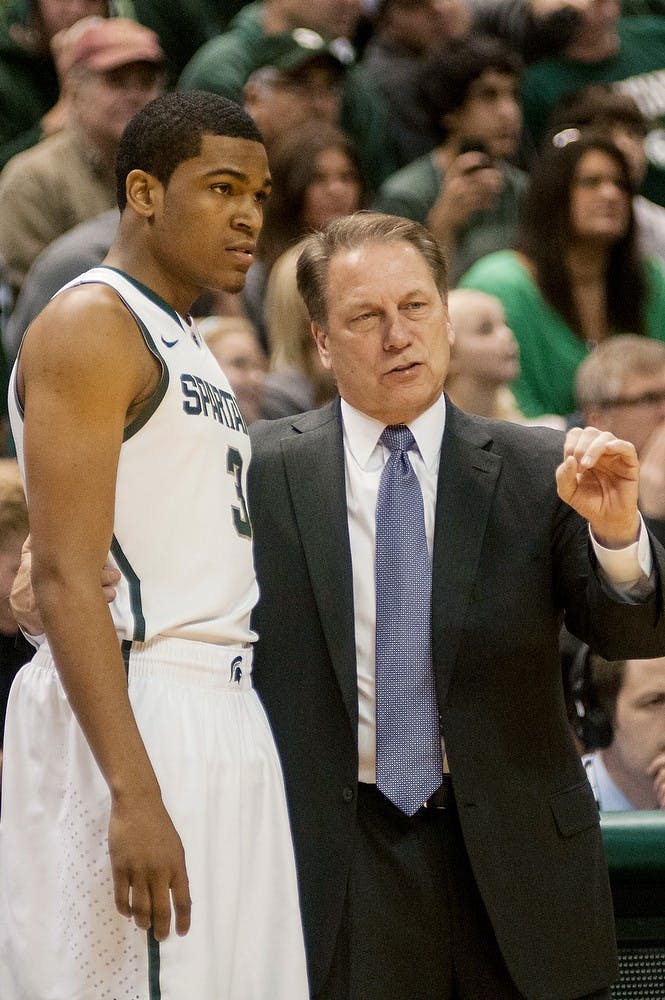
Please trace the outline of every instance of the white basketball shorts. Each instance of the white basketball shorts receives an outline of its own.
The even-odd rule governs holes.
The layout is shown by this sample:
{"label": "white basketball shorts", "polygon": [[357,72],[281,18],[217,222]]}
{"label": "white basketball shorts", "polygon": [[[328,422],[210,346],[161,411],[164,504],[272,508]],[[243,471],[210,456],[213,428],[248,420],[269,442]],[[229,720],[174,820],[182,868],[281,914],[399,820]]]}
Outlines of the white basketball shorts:
{"label": "white basketball shorts", "polygon": [[280,764],[266,716],[251,683],[251,650],[160,637],[146,644],[133,644],[129,659],[128,680],[131,703],[168,811],[183,842],[193,904],[190,932],[183,938],[172,933],[160,945],[116,911],[107,843],[110,802],[108,790],[67,700],[46,644],[19,673],[11,691],[5,736],[0,841],[0,997],[4,1000],[306,1000],[308,993],[294,860]]}

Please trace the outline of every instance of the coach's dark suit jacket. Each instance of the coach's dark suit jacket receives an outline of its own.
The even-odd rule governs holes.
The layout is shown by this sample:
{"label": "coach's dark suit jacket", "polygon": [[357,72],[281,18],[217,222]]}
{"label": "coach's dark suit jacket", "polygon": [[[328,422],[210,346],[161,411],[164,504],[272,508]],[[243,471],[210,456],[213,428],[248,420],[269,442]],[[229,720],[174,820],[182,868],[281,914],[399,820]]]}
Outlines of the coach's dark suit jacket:
{"label": "coach's dark suit jacket", "polygon": [[[659,580],[656,596],[646,605],[615,604],[603,591],[591,569],[586,523],[557,497],[554,472],[563,451],[560,433],[468,416],[448,403],[438,482],[432,585],[433,653],[442,725],[466,846],[504,958],[519,990],[530,998],[567,998],[602,988],[614,978],[615,965],[612,913],[596,805],[570,738],[562,694],[557,639],[563,608],[568,627],[608,659],[665,655],[661,584],[664,552],[655,545]],[[352,849],[357,786],[357,701],[351,559],[346,515],[344,465],[339,403],[320,410],[251,427],[253,454],[248,488],[261,597],[253,621],[260,635],[255,662],[255,681],[273,726],[283,762],[296,852],[312,988],[318,990],[328,970],[342,914]]]}

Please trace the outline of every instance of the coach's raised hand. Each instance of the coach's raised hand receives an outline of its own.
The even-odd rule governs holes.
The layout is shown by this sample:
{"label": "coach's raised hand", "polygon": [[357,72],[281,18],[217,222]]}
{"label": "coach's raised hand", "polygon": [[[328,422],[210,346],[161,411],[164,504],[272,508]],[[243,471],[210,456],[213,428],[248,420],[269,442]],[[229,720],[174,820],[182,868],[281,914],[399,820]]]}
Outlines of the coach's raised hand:
{"label": "coach's raised hand", "polygon": [[638,491],[639,463],[634,445],[607,432],[591,427],[573,429],[567,434],[564,446],[564,460],[556,471],[558,495],[588,521],[595,538],[602,546],[616,549],[626,547],[637,540],[639,532]]}

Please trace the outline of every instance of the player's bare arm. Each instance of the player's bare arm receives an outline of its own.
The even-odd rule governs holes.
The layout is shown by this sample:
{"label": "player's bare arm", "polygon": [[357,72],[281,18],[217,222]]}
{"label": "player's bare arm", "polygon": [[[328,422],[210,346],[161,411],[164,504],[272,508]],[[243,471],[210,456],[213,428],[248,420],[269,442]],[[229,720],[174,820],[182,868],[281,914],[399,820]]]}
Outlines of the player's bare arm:
{"label": "player's bare arm", "polygon": [[[40,636],[44,631],[44,627],[31,583],[31,568],[32,540],[29,534],[22,547],[20,565],[13,582],[10,594],[10,604],[15,618],[25,633],[32,637]],[[120,572],[108,561],[102,568],[100,581],[105,598],[109,604],[113,601],[116,595],[116,586],[120,579]]]}
{"label": "player's bare arm", "polygon": [[161,940],[169,933],[172,897],[177,933],[186,933],[191,915],[183,846],[161,800],[160,790],[133,716],[119,643],[100,583],[100,573],[112,541],[117,464],[125,426],[154,389],[160,374],[157,362],[146,349],[135,322],[113,291],[92,284],[62,293],[51,302],[28,331],[21,352],[18,386],[25,413],[24,438],[27,494],[30,507],[32,546],[32,578],[37,604],[66,693],[111,793],[109,845],[117,908],[143,929],[152,926],[156,939]]}

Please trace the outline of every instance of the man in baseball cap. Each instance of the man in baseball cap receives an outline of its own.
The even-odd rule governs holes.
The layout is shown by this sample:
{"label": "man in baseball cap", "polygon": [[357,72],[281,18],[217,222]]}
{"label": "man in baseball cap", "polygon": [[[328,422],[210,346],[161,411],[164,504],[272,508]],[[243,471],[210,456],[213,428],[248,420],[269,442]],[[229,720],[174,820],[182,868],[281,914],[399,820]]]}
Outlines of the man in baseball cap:
{"label": "man in baseball cap", "polygon": [[130,19],[86,17],[56,37],[54,51],[60,74],[65,125],[59,131],[9,160],[0,177],[0,254],[5,254],[12,286],[17,292],[33,260],[51,241],[75,225],[115,206],[114,160],[119,139],[128,121],[164,89],[164,58],[156,33]]}
{"label": "man in baseball cap", "polygon": [[164,56],[157,35],[150,29],[130,19],[121,17],[108,18],[88,17],[77,22],[70,28],[56,35],[53,43],[60,74],[65,81],[72,67],[81,66],[93,71],[102,72],[137,63],[145,63],[162,66],[164,62]]}
{"label": "man in baseball cap", "polygon": [[361,11],[359,0],[269,0],[244,6],[233,20],[228,31],[210,40],[200,48],[184,69],[178,83],[180,89],[200,89],[222,94],[236,101],[243,101],[243,88],[255,72],[267,67],[293,69],[293,60],[307,62],[313,53],[331,52],[343,64],[342,98],[338,124],[352,137],[358,149],[364,178],[370,188],[375,189],[396,167],[393,139],[390,133],[386,101],[376,84],[370,79],[361,62],[356,61],[352,41]]}
{"label": "man in baseball cap", "polygon": [[243,89],[243,104],[259,126],[268,150],[277,137],[311,119],[337,126],[340,122],[347,54],[336,42],[330,43],[312,29],[295,29],[273,52],[265,55],[269,61],[252,72]]}

